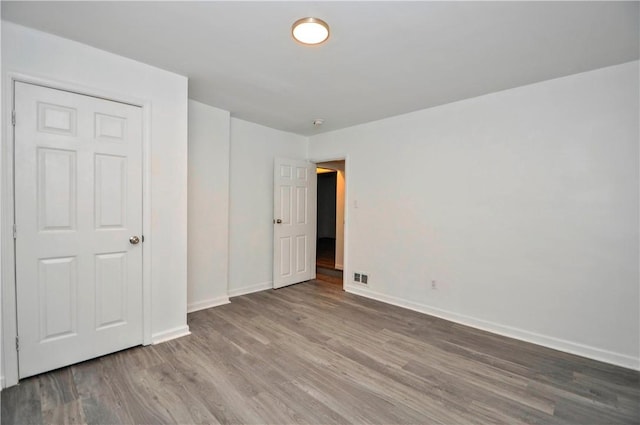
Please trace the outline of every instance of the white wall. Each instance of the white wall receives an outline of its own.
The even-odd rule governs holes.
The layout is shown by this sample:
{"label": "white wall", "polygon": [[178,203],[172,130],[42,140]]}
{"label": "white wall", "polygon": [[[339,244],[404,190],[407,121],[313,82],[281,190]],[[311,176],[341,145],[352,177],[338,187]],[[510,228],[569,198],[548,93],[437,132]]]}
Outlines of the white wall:
{"label": "white wall", "polygon": [[[639,105],[638,62],[634,62],[509,90],[312,137],[309,142],[309,157],[314,158],[349,155],[349,233],[347,273],[359,271],[369,273],[369,286],[350,283],[345,289],[518,338],[634,368],[640,368],[638,207],[639,203]],[[431,281],[435,279],[437,289],[431,290]]]}
{"label": "white wall", "polygon": [[273,269],[273,179],[274,157],[280,157],[299,159],[306,159],[307,147],[307,138],[262,126],[238,119],[231,118],[230,200],[230,228],[229,297],[272,287]]}
{"label": "white wall", "polygon": [[[186,322],[187,288],[187,78],[81,44],[6,22],[2,23],[2,60],[3,84],[7,83],[7,72],[14,72],[86,88],[92,92],[98,91],[127,99],[134,98],[150,102],[150,128],[151,150],[150,154],[151,172],[150,182],[151,216],[151,233],[146,235],[145,248],[151,252],[150,270],[152,291],[151,301],[152,335],[155,341],[188,333]],[[5,107],[10,105],[9,98],[10,93],[6,86],[3,90]]]}
{"label": "white wall", "polygon": [[222,304],[228,303],[227,289],[228,283],[229,173],[229,143],[230,113],[189,99],[188,106],[189,117],[188,140],[188,311],[194,311]]}

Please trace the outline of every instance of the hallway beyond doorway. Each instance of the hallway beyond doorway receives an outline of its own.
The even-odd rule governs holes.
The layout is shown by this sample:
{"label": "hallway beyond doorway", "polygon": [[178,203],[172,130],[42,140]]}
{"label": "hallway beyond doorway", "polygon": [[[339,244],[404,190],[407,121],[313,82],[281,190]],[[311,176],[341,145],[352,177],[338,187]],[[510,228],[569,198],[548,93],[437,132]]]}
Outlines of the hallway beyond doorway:
{"label": "hallway beyond doorway", "polygon": [[335,254],[336,240],[332,238],[321,238],[317,240],[316,259],[316,278],[325,282],[333,283],[342,285],[343,281],[343,271],[335,269]]}

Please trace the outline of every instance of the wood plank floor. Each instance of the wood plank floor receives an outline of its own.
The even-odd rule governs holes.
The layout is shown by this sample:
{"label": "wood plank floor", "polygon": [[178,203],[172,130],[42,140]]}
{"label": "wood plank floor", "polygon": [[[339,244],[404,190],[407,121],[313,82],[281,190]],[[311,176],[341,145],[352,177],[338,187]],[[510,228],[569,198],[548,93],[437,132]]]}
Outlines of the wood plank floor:
{"label": "wood plank floor", "polygon": [[334,269],[335,265],[336,239],[332,238],[318,238],[316,245],[316,265],[323,268]]}
{"label": "wood plank floor", "polygon": [[343,282],[343,273],[341,270],[331,269],[326,268],[317,266],[316,269],[316,279],[320,280],[324,282],[332,283],[338,285],[342,288]]}
{"label": "wood plank floor", "polygon": [[334,423],[413,424],[522,423],[561,424],[616,424],[640,422],[640,373],[524,343],[344,293],[339,286],[317,280],[274,291],[266,291],[234,298],[231,304],[188,315],[192,335],[158,345],[135,348],[24,380],[20,384],[2,391],[2,424],[80,423],[103,424],[128,423],[160,424],[173,423],[330,424]]}

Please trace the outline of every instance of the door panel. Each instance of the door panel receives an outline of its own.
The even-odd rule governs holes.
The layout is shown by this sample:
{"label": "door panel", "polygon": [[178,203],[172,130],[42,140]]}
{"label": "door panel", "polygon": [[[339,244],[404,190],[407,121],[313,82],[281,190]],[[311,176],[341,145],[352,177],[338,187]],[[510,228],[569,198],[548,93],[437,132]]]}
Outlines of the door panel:
{"label": "door panel", "polygon": [[126,201],[125,196],[127,192],[126,170],[127,168],[126,157],[118,156],[97,154],[95,157],[95,186],[94,190],[95,202],[95,224],[97,229],[118,228],[122,228],[126,226]]}
{"label": "door panel", "polygon": [[39,148],[37,152],[37,192],[38,226],[41,231],[74,230],[76,225],[77,202],[76,195],[76,153],[72,151],[44,148]]}
{"label": "door panel", "polygon": [[69,336],[75,336],[77,329],[77,301],[76,297],[77,291],[77,264],[75,256],[64,258],[52,258],[39,260],[38,275],[38,289],[39,297],[38,301],[40,321],[40,340],[44,342]]}
{"label": "door panel", "polygon": [[95,256],[96,264],[96,297],[95,301],[96,309],[96,329],[100,331],[103,327],[122,325],[126,324],[127,291],[126,293],[127,281],[126,252],[118,252],[120,253],[100,254]]}
{"label": "door panel", "polygon": [[142,234],[142,113],[138,107],[30,84],[15,82],[15,131],[16,280],[19,348],[19,374],[22,378],[140,344],[143,340],[142,321],[142,246],[129,244],[129,236]]}
{"label": "door panel", "polygon": [[316,207],[316,182],[315,165],[305,161],[280,158],[276,158],[274,172],[274,289],[315,278],[315,243],[316,227],[315,223]]}

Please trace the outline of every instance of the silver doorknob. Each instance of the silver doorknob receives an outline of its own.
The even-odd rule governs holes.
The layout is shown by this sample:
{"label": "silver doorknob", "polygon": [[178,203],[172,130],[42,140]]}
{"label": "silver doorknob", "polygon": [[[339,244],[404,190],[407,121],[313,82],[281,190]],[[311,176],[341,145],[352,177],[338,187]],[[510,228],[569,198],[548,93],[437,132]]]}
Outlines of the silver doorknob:
{"label": "silver doorknob", "polygon": [[134,245],[139,243],[140,242],[140,238],[137,236],[132,236],[129,238],[129,242]]}

